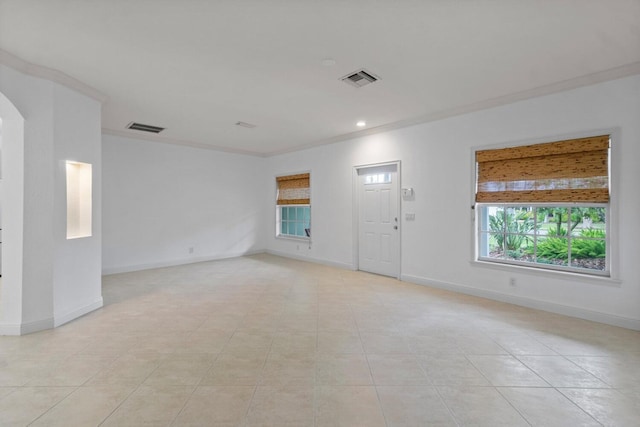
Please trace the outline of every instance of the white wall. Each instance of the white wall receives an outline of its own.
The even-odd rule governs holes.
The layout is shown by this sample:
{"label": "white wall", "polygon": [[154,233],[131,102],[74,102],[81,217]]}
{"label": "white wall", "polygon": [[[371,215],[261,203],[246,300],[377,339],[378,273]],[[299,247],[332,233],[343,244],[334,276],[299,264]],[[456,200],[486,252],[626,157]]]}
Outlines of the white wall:
{"label": "white wall", "polygon": [[[2,182],[3,238],[2,264],[4,276],[1,280],[0,295],[0,334],[20,335],[22,322],[23,235],[24,187],[24,119],[13,103],[0,91],[0,114],[2,121],[3,154],[2,159]],[[0,79],[4,76],[0,72]]]}
{"label": "white wall", "polygon": [[[265,226],[268,231],[267,248],[269,252],[350,268],[354,267],[354,247],[352,166],[397,160],[401,161],[402,186],[415,188],[415,201],[402,201],[402,212],[415,212],[415,221],[401,223],[402,280],[441,287],[605,322],[640,329],[640,220],[640,193],[637,188],[640,180],[640,75],[447,119],[269,158],[266,173],[270,187],[266,193],[267,213]],[[551,141],[565,137],[589,135],[604,130],[615,130],[612,154],[614,187],[612,191],[614,280],[595,280],[567,274],[548,274],[517,268],[486,268],[470,262],[474,240],[472,231],[473,173],[472,153],[474,148],[511,143]],[[275,238],[275,190],[274,175],[310,169],[312,184],[312,229],[313,243],[311,249],[299,243]],[[510,277],[516,278],[517,287],[509,287]]]}
{"label": "white wall", "polygon": [[[21,246],[21,258],[22,280],[12,285],[10,292],[20,292],[22,300],[21,315],[6,322],[0,320],[0,333],[24,333],[50,327],[70,320],[102,305],[100,265],[101,234],[99,192],[101,185],[100,174],[94,175],[94,189],[97,193],[93,235],[80,245],[68,246],[66,240],[66,200],[65,177],[60,168],[66,159],[86,158],[88,162],[100,163],[100,103],[46,79],[30,76],[10,67],[0,65],[0,90],[21,114],[24,119],[24,146],[17,147],[5,133],[3,140],[3,158],[5,175],[8,163],[15,167],[22,166],[22,170],[15,172],[23,177],[23,188],[9,188],[8,180],[4,182],[4,194],[18,192],[23,196],[22,237],[14,243]],[[9,229],[6,223],[4,251],[9,250],[9,235],[18,231]],[[3,286],[12,280],[5,264],[6,278],[3,276]]]}
{"label": "white wall", "polygon": [[264,158],[158,143],[103,134],[103,273],[109,273],[223,258],[264,251],[265,247],[264,212]]}
{"label": "white wall", "polygon": [[[101,287],[102,244],[101,163],[101,104],[61,85],[54,86],[54,185],[53,191],[54,209],[54,240],[55,244],[54,269],[54,317],[56,326],[94,309],[102,306]],[[67,240],[66,193],[66,160],[90,163],[92,167],[92,236]]]}
{"label": "white wall", "polygon": [[[24,192],[22,272],[22,310],[21,329],[29,331],[51,327],[53,323],[53,286],[52,282],[53,264],[53,84],[49,81],[29,76],[7,67],[1,67],[0,90],[16,107],[25,119],[24,132]],[[4,152],[8,156],[10,140],[3,139]],[[4,250],[9,250],[9,240]],[[5,159],[5,163],[10,163],[11,159]],[[6,232],[13,232],[7,228]]]}

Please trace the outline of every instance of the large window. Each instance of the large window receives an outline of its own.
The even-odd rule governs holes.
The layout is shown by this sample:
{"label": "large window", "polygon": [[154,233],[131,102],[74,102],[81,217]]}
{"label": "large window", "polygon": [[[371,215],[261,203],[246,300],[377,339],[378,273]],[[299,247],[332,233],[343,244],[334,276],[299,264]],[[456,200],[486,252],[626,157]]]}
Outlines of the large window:
{"label": "large window", "polygon": [[479,205],[479,257],[485,260],[527,264],[541,267],[566,269],[597,274],[603,274],[608,271],[607,260],[607,205],[581,205],[561,206],[539,205]]}
{"label": "large window", "polygon": [[477,176],[476,185],[477,239],[477,258],[484,261],[523,265],[609,276],[610,253],[609,248],[609,135],[556,142],[476,152]]}
{"label": "large window", "polygon": [[300,174],[276,177],[277,189],[276,235],[282,237],[305,238],[309,239],[311,235],[310,218],[310,173]]}

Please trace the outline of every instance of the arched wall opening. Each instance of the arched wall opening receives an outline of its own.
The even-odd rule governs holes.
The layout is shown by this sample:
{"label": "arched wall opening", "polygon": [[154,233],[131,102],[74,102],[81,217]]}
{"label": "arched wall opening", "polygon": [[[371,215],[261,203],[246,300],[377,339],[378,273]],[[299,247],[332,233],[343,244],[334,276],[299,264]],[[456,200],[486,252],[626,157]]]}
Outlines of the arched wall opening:
{"label": "arched wall opening", "polygon": [[24,189],[24,118],[10,100],[0,91],[0,213],[2,234],[1,243],[1,256],[0,301],[0,335],[20,335],[22,324],[23,237]]}

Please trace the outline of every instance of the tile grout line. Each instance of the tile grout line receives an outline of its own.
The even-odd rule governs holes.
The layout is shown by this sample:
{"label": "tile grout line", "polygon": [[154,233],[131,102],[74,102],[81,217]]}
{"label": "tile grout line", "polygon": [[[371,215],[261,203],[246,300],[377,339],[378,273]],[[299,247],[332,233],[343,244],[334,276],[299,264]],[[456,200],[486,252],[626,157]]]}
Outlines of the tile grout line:
{"label": "tile grout line", "polygon": [[146,376],[144,378],[138,385],[134,387],[132,391],[106,416],[104,418],[97,426],[102,426],[124,403],[133,395],[137,392],[147,379],[161,366],[162,362],[161,362]]}
{"label": "tile grout line", "polygon": [[[57,402],[34,419],[28,423],[29,426],[36,422],[46,414],[48,413],[61,403],[61,402],[65,400],[72,394],[81,387],[77,386],[75,389],[70,391],[70,392]],[[45,387],[52,387],[50,386],[42,386]]]}
{"label": "tile grout line", "polygon": [[376,393],[376,396],[380,410],[382,414],[385,426],[389,427],[389,422],[385,413],[379,393],[378,386],[376,383],[369,360],[368,353],[365,348],[364,343],[362,339],[362,335],[361,330],[354,312],[352,304],[349,304],[349,308],[351,313],[353,317],[354,322],[356,325],[356,329],[358,333],[358,337],[360,341],[367,364],[371,378],[372,384]]}

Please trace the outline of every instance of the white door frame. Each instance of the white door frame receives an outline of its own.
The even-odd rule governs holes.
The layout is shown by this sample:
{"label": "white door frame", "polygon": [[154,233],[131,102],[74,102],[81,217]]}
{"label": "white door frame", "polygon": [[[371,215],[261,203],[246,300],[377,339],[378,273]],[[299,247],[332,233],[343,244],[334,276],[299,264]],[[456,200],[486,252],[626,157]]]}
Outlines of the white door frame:
{"label": "white door frame", "polygon": [[359,165],[353,167],[352,183],[353,207],[352,211],[353,231],[353,255],[352,264],[354,270],[359,270],[359,210],[360,206],[359,197],[359,170],[384,166],[395,165],[397,177],[395,184],[397,187],[397,202],[398,225],[399,229],[398,234],[396,255],[398,260],[397,280],[401,280],[401,268],[402,264],[401,253],[402,220],[401,209],[401,160],[391,161],[371,164]]}

